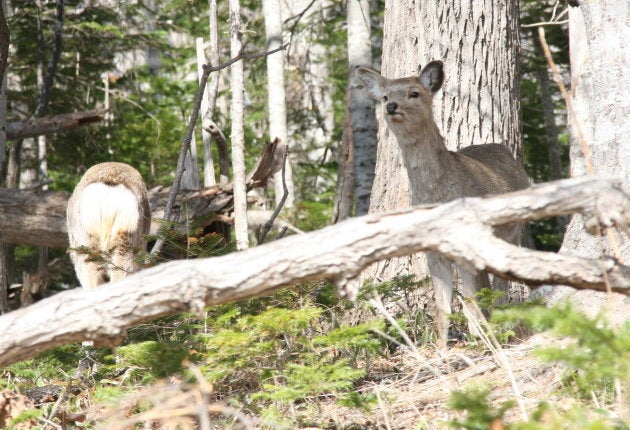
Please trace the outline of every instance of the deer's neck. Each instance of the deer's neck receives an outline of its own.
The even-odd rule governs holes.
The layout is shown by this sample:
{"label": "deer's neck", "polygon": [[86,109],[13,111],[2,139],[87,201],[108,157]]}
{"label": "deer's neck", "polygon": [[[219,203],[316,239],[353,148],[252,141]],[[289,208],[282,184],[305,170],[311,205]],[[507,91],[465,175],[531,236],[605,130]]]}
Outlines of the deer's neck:
{"label": "deer's neck", "polygon": [[452,153],[445,147],[444,140],[435,124],[431,123],[421,127],[415,127],[413,131],[407,132],[400,130],[398,133],[394,132],[397,138],[410,181],[412,196],[412,204],[431,203],[450,200],[451,189],[448,178],[453,176]]}

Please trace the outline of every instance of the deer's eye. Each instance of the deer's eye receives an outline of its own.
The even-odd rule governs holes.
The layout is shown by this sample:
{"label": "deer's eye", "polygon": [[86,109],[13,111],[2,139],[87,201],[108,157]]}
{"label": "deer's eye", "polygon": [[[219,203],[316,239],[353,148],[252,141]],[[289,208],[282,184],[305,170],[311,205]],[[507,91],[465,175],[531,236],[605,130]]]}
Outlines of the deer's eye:
{"label": "deer's eye", "polygon": [[388,96],[384,95],[386,96],[383,96],[383,101],[386,101],[384,102],[388,101]]}
{"label": "deer's eye", "polygon": [[410,99],[411,98],[418,98],[419,96],[419,92],[414,91],[409,94]]}

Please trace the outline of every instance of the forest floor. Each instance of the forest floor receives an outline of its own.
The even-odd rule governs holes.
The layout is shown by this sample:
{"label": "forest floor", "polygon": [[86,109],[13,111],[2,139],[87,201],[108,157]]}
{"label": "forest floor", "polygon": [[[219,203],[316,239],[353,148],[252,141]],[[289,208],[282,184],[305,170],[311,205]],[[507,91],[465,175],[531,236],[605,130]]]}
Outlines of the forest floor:
{"label": "forest floor", "polygon": [[[558,390],[562,379],[563,369],[557,365],[544,363],[533,352],[541,346],[564,346],[570,341],[556,339],[544,334],[536,334],[522,343],[493,350],[456,345],[443,352],[427,347],[412,351],[407,348],[400,348],[389,358],[371,363],[371,372],[356,389],[360,394],[373,393],[377,400],[375,405],[368,410],[340,406],[335,397],[321,397],[305,400],[290,421],[306,423],[292,428],[309,429],[345,429],[349,430],[370,429],[431,429],[446,428],[445,422],[461,419],[463,415],[446,406],[453,391],[471,388],[488,391],[488,398],[497,409],[508,399],[520,399],[489,428],[493,430],[504,429],[507,422],[526,419],[526,415],[534,411],[542,400],[550,400],[568,410],[577,400],[562,397]],[[110,407],[95,401],[90,390],[79,390],[75,393],[57,396],[55,421],[43,427],[41,418],[24,421],[13,428],[17,430],[35,428],[96,428],[119,430],[135,428],[168,429],[220,429],[287,428],[262,425],[263,417],[231,406],[227,400],[209,400],[215,397],[211,385],[186,383],[177,378],[172,378],[141,388]],[[0,423],[9,416],[33,407],[33,399],[6,391],[0,393]],[[64,415],[64,402],[68,402],[71,394],[75,413]],[[121,380],[108,381],[113,385],[121,383],[125,375],[120,375]],[[84,405],[77,413],[76,405]]]}

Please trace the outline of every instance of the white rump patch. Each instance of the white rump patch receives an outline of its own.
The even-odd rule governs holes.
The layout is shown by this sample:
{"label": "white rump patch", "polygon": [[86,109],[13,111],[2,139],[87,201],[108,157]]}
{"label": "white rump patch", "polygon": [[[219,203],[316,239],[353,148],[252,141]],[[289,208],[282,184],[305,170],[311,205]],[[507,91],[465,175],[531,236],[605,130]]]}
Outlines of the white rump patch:
{"label": "white rump patch", "polygon": [[110,249],[113,245],[112,240],[116,239],[119,233],[132,233],[138,229],[140,218],[139,203],[132,191],[123,185],[110,186],[103,183],[94,183],[87,186],[82,190],[78,204],[78,222],[88,236],[99,238],[99,249],[103,251]]}

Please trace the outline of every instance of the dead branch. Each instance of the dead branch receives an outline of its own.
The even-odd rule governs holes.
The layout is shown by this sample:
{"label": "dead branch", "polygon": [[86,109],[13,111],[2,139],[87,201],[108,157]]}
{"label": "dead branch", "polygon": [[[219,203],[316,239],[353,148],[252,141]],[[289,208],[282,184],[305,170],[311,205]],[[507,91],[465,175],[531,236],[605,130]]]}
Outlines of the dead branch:
{"label": "dead branch", "polygon": [[490,233],[493,227],[525,219],[530,220],[578,212],[600,224],[625,228],[630,221],[630,194],[619,179],[579,178],[538,185],[526,190],[494,197],[461,199],[439,206],[422,206],[384,215],[373,215],[352,219],[306,235],[292,236],[241,252],[213,258],[174,261],[141,271],[115,283],[92,290],[70,290],[0,317],[0,333],[13,333],[0,338],[0,366],[31,357],[44,350],[68,343],[90,340],[101,346],[114,346],[124,337],[127,327],[165,315],[187,311],[203,313],[204,307],[268,294],[284,286],[321,278],[334,280],[343,294],[351,296],[357,292],[351,288],[353,281],[367,265],[379,260],[425,251],[440,252],[464,264],[491,271],[504,277],[532,284],[552,283],[605,291],[608,281],[613,291],[630,295],[630,267],[619,264],[613,260],[589,259],[523,249],[499,241]]}
{"label": "dead branch", "polygon": [[97,122],[102,121],[104,116],[105,111],[101,110],[91,110],[87,111],[77,112],[72,113],[47,116],[39,118],[32,118],[26,121],[8,122],[6,131],[8,140],[16,140],[63,131],[74,129],[79,127]]}
{"label": "dead branch", "polygon": [[[273,226],[276,219],[285,203],[288,196],[288,189],[286,183],[286,162],[288,153],[288,149],[285,144],[283,149],[282,168],[282,175],[283,195],[279,203],[269,219],[265,224],[259,237],[258,243],[259,245],[264,243],[266,236]],[[277,137],[274,141],[274,143],[278,144],[280,140]],[[282,235],[286,232],[286,228],[285,228]]]}

